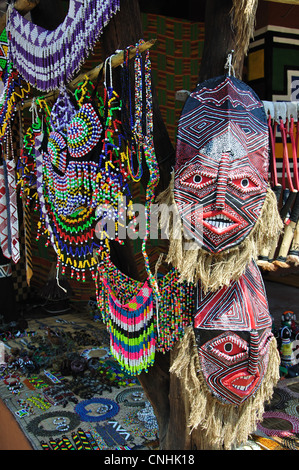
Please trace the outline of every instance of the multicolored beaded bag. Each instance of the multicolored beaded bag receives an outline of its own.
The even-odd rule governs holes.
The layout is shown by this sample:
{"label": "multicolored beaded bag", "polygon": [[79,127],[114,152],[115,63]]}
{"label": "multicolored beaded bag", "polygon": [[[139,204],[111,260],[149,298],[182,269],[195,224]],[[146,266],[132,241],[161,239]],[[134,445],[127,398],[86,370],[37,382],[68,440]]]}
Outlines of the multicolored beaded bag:
{"label": "multicolored beaded bag", "polygon": [[110,337],[110,346],[112,354],[126,372],[132,375],[138,375],[153,365],[156,351],[164,353],[170,350],[176,341],[184,336],[184,328],[192,323],[194,285],[179,282],[179,275],[174,268],[164,275],[158,276],[158,283],[160,294],[160,299],[157,303],[148,279],[142,282],[133,279],[121,272],[110,260],[104,267],[98,267],[96,282],[97,290],[97,304],[103,320],[107,327]]}

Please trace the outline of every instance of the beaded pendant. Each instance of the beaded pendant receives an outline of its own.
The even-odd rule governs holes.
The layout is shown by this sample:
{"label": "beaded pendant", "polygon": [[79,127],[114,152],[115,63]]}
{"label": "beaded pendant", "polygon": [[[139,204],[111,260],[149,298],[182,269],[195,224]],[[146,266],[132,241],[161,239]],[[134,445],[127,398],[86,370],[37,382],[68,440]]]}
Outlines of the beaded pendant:
{"label": "beaded pendant", "polygon": [[96,145],[101,137],[102,129],[102,124],[93,107],[90,103],[85,103],[72,119],[67,128],[67,143],[69,152],[72,158],[79,158],[89,153]]}

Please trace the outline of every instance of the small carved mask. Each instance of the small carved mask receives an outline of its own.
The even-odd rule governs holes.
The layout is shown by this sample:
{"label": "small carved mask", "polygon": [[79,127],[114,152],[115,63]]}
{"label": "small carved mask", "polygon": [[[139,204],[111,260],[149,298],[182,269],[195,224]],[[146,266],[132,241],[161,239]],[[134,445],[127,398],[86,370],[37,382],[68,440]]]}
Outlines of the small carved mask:
{"label": "small carved mask", "polygon": [[271,332],[272,321],[268,309],[268,305],[262,279],[256,264],[252,262],[238,281],[231,282],[230,286],[224,287],[217,292],[205,294],[198,288],[196,311],[194,319],[195,334],[198,350],[201,369],[206,382],[210,390],[221,402],[238,405],[254,394],[259,387],[266,371],[269,357],[269,344],[273,336]]}

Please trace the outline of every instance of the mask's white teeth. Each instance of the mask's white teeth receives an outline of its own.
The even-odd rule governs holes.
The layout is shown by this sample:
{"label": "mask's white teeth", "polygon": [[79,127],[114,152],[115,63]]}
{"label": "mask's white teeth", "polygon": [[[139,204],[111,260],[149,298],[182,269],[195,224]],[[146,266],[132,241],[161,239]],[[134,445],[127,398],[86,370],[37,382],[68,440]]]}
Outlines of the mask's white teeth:
{"label": "mask's white teeth", "polygon": [[244,377],[244,379],[249,380],[251,378],[252,380],[246,385],[239,385],[232,383],[232,385],[235,389],[243,391],[247,391],[248,389],[251,385],[254,380],[255,379],[251,376],[246,376],[248,377]]}
{"label": "mask's white teeth", "polygon": [[216,228],[226,228],[233,224],[234,222],[230,219],[224,215],[219,214],[206,219],[206,222]]}

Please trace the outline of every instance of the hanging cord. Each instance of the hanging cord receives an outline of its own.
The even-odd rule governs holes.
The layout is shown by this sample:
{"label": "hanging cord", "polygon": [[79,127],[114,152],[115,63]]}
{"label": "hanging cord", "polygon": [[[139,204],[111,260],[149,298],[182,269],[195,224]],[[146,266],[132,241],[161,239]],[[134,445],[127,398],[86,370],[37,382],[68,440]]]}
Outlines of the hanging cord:
{"label": "hanging cord", "polygon": [[281,217],[284,222],[284,232],[277,258],[273,263],[280,267],[288,268],[287,258],[294,234],[294,231],[299,218],[299,193],[297,188],[298,178],[294,178],[294,183],[293,183],[291,174],[289,158],[289,154],[287,146],[287,135],[291,137],[294,167],[294,175],[298,169],[297,168],[297,155],[295,149],[295,143],[293,137],[293,119],[292,117],[289,124],[289,119],[286,119],[285,125],[282,118],[280,121],[280,125],[283,145],[283,171],[286,172],[289,189],[289,194],[285,203],[280,212]]}
{"label": "hanging cord", "polygon": [[[112,73],[112,66],[111,64],[112,56],[111,56],[107,58],[106,59],[104,63],[104,86],[106,89],[107,91],[110,87],[111,90],[113,88]],[[107,79],[107,74],[109,70],[109,79],[110,83],[108,86]]]}
{"label": "hanging cord", "polygon": [[235,78],[235,72],[234,68],[232,64],[232,59],[234,51],[235,50],[230,50],[232,51],[228,54],[226,62],[224,67],[227,71],[228,68],[228,74],[229,76],[233,75]]}
{"label": "hanging cord", "polygon": [[272,157],[271,161],[272,169],[271,173],[272,185],[274,188],[278,186],[277,168],[276,161],[275,143],[277,127],[277,123],[275,119],[272,128],[272,117],[273,116],[269,115],[268,120],[268,125],[270,141],[271,149],[271,157]]}
{"label": "hanging cord", "polygon": [[67,290],[63,287],[61,285],[59,281],[59,264],[56,268],[56,278],[57,286],[61,289],[67,294]]}
{"label": "hanging cord", "polygon": [[294,181],[294,185],[297,191],[298,189],[299,191],[299,184],[298,169],[297,150],[296,142],[294,132],[294,119],[292,116],[291,119],[289,129],[289,134],[291,142],[292,148],[293,167]]}
{"label": "hanging cord", "polygon": [[[284,125],[282,118],[280,121],[280,127],[282,139],[283,147],[283,166],[282,183],[283,191],[288,193],[287,198],[280,212],[283,221],[286,217],[295,199],[297,191],[294,188],[291,173],[290,167],[288,150],[287,143],[287,137],[288,119]],[[288,189],[286,186],[286,177],[288,184]]]}

